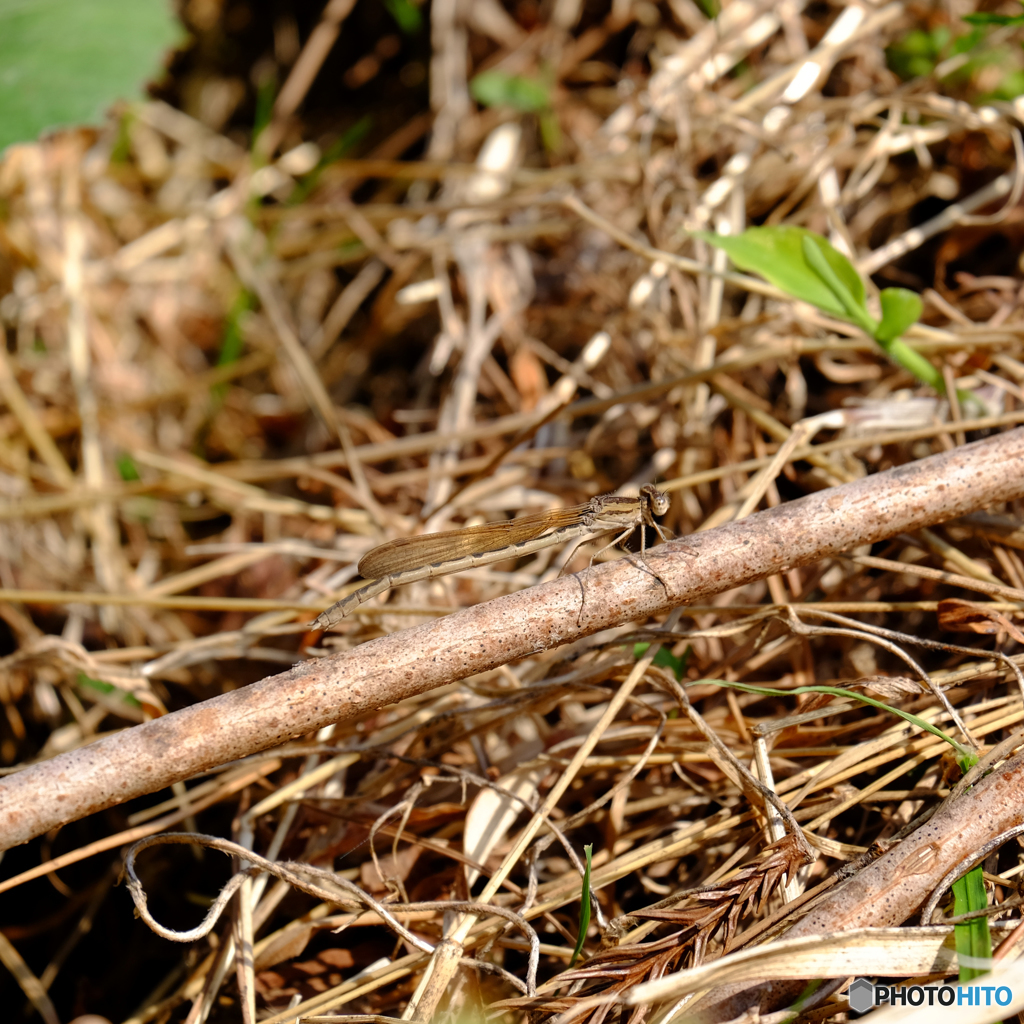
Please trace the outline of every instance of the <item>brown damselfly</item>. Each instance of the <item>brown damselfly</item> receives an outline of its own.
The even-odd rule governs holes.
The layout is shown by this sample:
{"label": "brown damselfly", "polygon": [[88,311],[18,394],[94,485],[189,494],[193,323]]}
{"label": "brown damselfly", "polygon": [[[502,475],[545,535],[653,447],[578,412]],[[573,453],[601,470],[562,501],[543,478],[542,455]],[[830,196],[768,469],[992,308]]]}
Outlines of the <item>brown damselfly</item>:
{"label": "brown damselfly", "polygon": [[542,549],[588,535],[618,531],[618,535],[607,547],[620,543],[638,528],[653,527],[664,540],[664,534],[654,518],[668,512],[669,498],[648,483],[636,497],[604,494],[578,505],[525,515],[509,520],[393,540],[373,548],[363,556],[358,564],[359,574],[374,581],[355,591],[323,612],[313,623],[313,629],[327,629],[364,602],[391,588],[533,553]]}

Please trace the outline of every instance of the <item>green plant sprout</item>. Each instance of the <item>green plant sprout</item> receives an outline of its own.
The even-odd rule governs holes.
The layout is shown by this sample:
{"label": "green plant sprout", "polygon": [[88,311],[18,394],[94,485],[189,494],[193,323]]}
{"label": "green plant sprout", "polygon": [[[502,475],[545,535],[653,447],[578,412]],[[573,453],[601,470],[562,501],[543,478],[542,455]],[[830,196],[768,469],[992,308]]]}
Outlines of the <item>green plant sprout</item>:
{"label": "green plant sprout", "polygon": [[[1021,14],[1007,15],[986,12],[982,12],[964,15],[963,20],[974,26],[986,26],[990,25],[1008,27],[1018,27],[1024,25],[1024,10]],[[1020,3],[1023,9],[1024,3]]]}
{"label": "green plant sprout", "polygon": [[584,845],[585,865],[581,894],[581,905],[579,931],[577,941],[569,967],[574,966],[582,951],[591,918],[590,883],[591,876],[592,844]]}
{"label": "green plant sprout", "polygon": [[482,72],[470,81],[470,93],[477,102],[486,107],[509,107],[520,112],[535,114],[538,119],[542,141],[549,152],[556,152],[560,147],[561,137],[557,118],[552,107],[552,91],[550,85],[538,79],[524,76],[516,76],[496,69]]}
{"label": "green plant sprout", "polygon": [[104,705],[117,713],[124,713],[124,708],[130,708],[137,711],[142,708],[141,702],[132,694],[120,689],[112,684],[90,676],[83,672],[79,671],[77,677],[77,685],[83,689],[92,691]]}
{"label": "green plant sprout", "polygon": [[272,70],[262,76],[257,86],[255,111],[254,116],[250,153],[254,169],[267,163],[266,155],[262,153],[257,145],[257,141],[262,133],[269,127],[273,118],[273,110],[277,97],[279,85],[276,71]]}
{"label": "green plant sprout", "polygon": [[122,481],[129,482],[137,481],[141,479],[136,463],[128,453],[121,453],[115,457],[115,464],[119,475]]}
{"label": "green plant sprout", "polygon": [[[979,960],[992,960],[992,943],[988,917],[982,916],[965,922],[954,924],[954,940],[959,962],[959,980],[961,984],[966,984],[978,977],[988,973],[987,969],[973,966]],[[982,869],[980,863],[952,884],[954,899],[954,915],[986,909],[988,905]]]}
{"label": "green plant sprout", "polygon": [[[905,81],[920,77],[926,77],[935,73],[940,63],[955,57],[964,57],[964,62],[957,62],[940,76],[944,79],[954,78],[961,79],[982,63],[987,63],[986,55],[977,52],[968,60],[967,55],[978,50],[985,41],[985,31],[978,26],[966,34],[955,37],[949,26],[939,25],[929,30],[913,29],[885,48],[886,65]],[[963,19],[970,21],[973,15]]]}
{"label": "green plant sprout", "polygon": [[[941,395],[946,393],[945,382],[940,372],[923,356],[901,339],[901,335],[919,319],[924,304],[916,293],[904,288],[886,288],[879,293],[881,319],[875,319],[867,308],[864,282],[851,262],[822,236],[798,226],[751,227],[737,236],[725,236],[698,230],[694,235],[725,251],[737,267],[758,274],[787,294],[815,306],[827,314],[854,324],[875,340],[890,359]],[[958,390],[957,397],[966,405],[979,406],[979,400],[969,392]]]}
{"label": "green plant sprout", "polygon": [[[992,961],[992,942],[988,916],[982,916],[968,921],[954,924],[954,941],[959,963],[959,980],[961,984],[966,984],[987,973],[987,969],[976,965],[980,960]],[[978,864],[954,882],[951,887],[954,898],[953,916],[985,910],[988,905],[982,865]],[[964,773],[978,761],[976,754],[957,758],[958,765]]]}
{"label": "green plant sprout", "polygon": [[324,170],[335,162],[348,156],[355,148],[371,131],[374,121],[372,115],[366,114],[346,130],[322,155],[315,166],[297,182],[288,201],[288,205],[299,205],[307,199],[316,186]]}
{"label": "green plant sprout", "polygon": [[[979,12],[962,15],[962,20],[972,27],[969,32],[958,35],[947,25],[911,29],[885,48],[886,65],[905,81],[936,75],[941,82],[949,83],[961,90],[969,89],[970,102],[1011,101],[1024,92],[1024,74],[1019,47],[1002,41],[991,32],[999,28],[1017,28],[1024,24],[1024,13],[1013,15]],[[999,75],[997,83],[978,91],[983,80],[978,74],[987,69],[995,70]]]}

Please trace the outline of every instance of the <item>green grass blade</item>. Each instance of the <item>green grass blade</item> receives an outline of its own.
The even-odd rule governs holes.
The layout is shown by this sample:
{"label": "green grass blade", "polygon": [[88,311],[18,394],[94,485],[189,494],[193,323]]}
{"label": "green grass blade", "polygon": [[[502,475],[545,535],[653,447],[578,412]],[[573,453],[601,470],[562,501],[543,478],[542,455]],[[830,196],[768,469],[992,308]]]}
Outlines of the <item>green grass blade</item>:
{"label": "green grass blade", "polygon": [[[960,965],[959,982],[965,984],[987,973],[987,969],[975,965],[980,960],[990,960],[993,954],[988,917],[980,917],[954,926],[954,939]],[[980,864],[951,885],[954,896],[954,915],[985,909],[988,904],[987,895],[985,891],[982,868]]]}
{"label": "green grass blade", "polygon": [[896,715],[950,744],[956,751],[959,757],[974,758],[975,754],[941,730],[917,716],[860,693],[847,689],[822,685],[801,686],[790,689],[757,686],[719,679],[700,679],[691,681],[686,685],[712,684],[741,690],[745,692],[770,696],[788,696],[805,693],[822,693],[851,698]]}
{"label": "green grass blade", "polygon": [[582,951],[591,918],[590,885],[591,871],[592,843],[584,846],[585,861],[586,861],[581,893],[581,906],[579,930],[577,941],[569,967],[573,967]]}

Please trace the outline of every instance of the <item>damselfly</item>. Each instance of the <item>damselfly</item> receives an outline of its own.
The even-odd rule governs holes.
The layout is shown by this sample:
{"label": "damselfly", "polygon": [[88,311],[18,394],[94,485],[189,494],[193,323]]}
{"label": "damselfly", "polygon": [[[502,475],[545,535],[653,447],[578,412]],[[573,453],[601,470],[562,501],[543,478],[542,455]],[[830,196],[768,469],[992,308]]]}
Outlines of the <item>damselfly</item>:
{"label": "damselfly", "polygon": [[641,555],[646,550],[642,527],[653,527],[663,541],[666,537],[654,517],[666,514],[670,499],[648,483],[636,497],[603,494],[578,505],[460,529],[393,540],[373,548],[362,557],[358,565],[359,574],[374,581],[355,591],[320,614],[311,627],[318,630],[326,630],[361,604],[391,588],[529,554],[586,535],[621,531],[602,551],[621,542],[641,527]]}

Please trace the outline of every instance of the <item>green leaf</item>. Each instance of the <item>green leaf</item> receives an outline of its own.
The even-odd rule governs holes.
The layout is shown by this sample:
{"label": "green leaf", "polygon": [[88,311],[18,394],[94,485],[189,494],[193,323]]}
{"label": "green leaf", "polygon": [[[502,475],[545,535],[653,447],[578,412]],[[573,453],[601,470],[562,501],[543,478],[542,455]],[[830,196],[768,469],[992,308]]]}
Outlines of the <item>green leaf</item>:
{"label": "green leaf", "polygon": [[161,58],[165,52],[183,41],[183,31],[167,0],[7,0],[0,0],[0,150],[16,141],[35,140],[45,129],[99,121],[108,107],[118,99],[141,99],[146,81],[162,76]]}
{"label": "green leaf", "polygon": [[930,31],[916,29],[909,32],[885,49],[886,60],[889,68],[905,80],[930,75],[939,61],[943,58],[951,38],[951,32],[947,26],[939,26]]}
{"label": "green leaf", "polygon": [[525,112],[538,112],[551,107],[549,88],[538,80],[519,76],[513,76],[497,70],[483,72],[473,78],[470,84],[470,92],[476,101],[487,107],[506,106]]}
{"label": "green leaf", "polygon": [[[682,656],[673,655],[667,647],[661,646],[651,662],[661,667],[667,668],[673,671],[677,680],[681,681],[689,656],[690,649],[688,646]],[[638,660],[645,654],[651,643],[635,643],[633,650],[633,657]]]}
{"label": "green leaf", "polygon": [[996,87],[989,93],[984,96],[986,100],[992,100],[1013,101],[1024,92],[1024,70],[1017,69],[1007,73]]}
{"label": "green leaf", "polygon": [[805,259],[808,265],[829,289],[845,311],[846,317],[867,332],[874,335],[877,325],[865,306],[863,283],[852,264],[830,246],[832,251],[852,273],[858,287],[852,289],[848,286],[851,279],[849,274],[840,275],[826,255],[823,245],[824,240],[809,233],[802,240],[802,248]]}
{"label": "green leaf", "polygon": [[590,887],[592,848],[592,844],[584,845],[585,863],[585,870],[582,884],[580,921],[577,941],[569,967],[574,966],[583,948],[591,917]]}
{"label": "green leaf", "polygon": [[917,293],[901,288],[886,288],[879,294],[882,316],[874,335],[876,341],[884,345],[901,335],[920,318],[923,308],[923,302]]}
{"label": "green leaf", "polygon": [[123,453],[116,457],[116,466],[121,479],[126,482],[137,481],[141,479],[136,464],[129,454]]}
{"label": "green leaf", "polygon": [[[737,267],[759,273],[778,288],[823,310],[855,324],[875,339],[890,358],[940,394],[946,393],[942,375],[926,358],[898,338],[919,317],[922,309],[921,299],[914,293],[897,287],[881,292],[882,322],[875,321],[866,308],[864,284],[852,263],[821,236],[798,226],[750,228],[739,236],[719,236],[705,231],[694,234],[725,250]],[[973,402],[973,395],[963,400]]]}
{"label": "green leaf", "polygon": [[695,235],[724,250],[735,265],[741,269],[758,273],[772,284],[796,298],[814,305],[830,314],[849,320],[850,316],[846,306],[833,289],[807,261],[804,240],[808,240],[820,250],[823,261],[834,273],[856,305],[862,307],[864,302],[864,285],[852,264],[823,237],[798,226],[751,227],[738,236],[722,236],[709,232],[694,232]]}
{"label": "green leaf", "polygon": [[720,5],[719,0],[695,0],[701,11],[708,19],[712,20],[717,17],[720,12]]}
{"label": "green leaf", "polygon": [[[993,954],[988,917],[980,917],[973,920],[954,925],[954,937],[958,958],[972,958],[961,963],[959,974],[960,983],[965,984],[989,972],[986,968],[975,965],[973,961],[990,960]],[[952,888],[954,896],[954,916],[987,908],[988,903],[981,864],[979,864],[953,883]]]}
{"label": "green leaf", "polygon": [[423,24],[423,17],[419,8],[409,0],[384,0],[386,8],[402,32],[407,35],[414,35],[419,32]]}
{"label": "green leaf", "polygon": [[[919,318],[923,308],[922,300],[916,293],[900,288],[887,288],[880,293],[882,316],[874,335],[875,339],[893,362],[901,366],[923,383],[931,387],[939,394],[946,394],[945,382],[940,371],[934,367],[928,359],[899,338]],[[972,395],[966,401],[973,401]]]}
{"label": "green leaf", "polygon": [[244,346],[241,328],[241,321],[245,314],[255,307],[255,300],[253,294],[243,288],[236,296],[226,319],[223,337],[217,362],[217,366],[224,366],[236,362],[241,356]]}
{"label": "green leaf", "polygon": [[131,109],[126,109],[119,118],[116,138],[110,152],[110,163],[114,165],[127,165],[131,157],[131,128],[138,115]]}
{"label": "green leaf", "polygon": [[559,121],[554,111],[550,108],[540,111],[538,118],[541,138],[545,148],[548,153],[556,154],[561,150],[562,136]]}
{"label": "green leaf", "polygon": [[[271,122],[279,85],[276,72],[271,69],[268,73],[264,74],[258,84],[257,89],[252,138],[254,143]],[[265,159],[261,158],[260,163],[265,163]]]}
{"label": "green leaf", "polygon": [[950,50],[950,56],[954,56],[966,53],[978,46],[985,40],[986,32],[982,27],[975,27],[968,33],[955,39]]}

